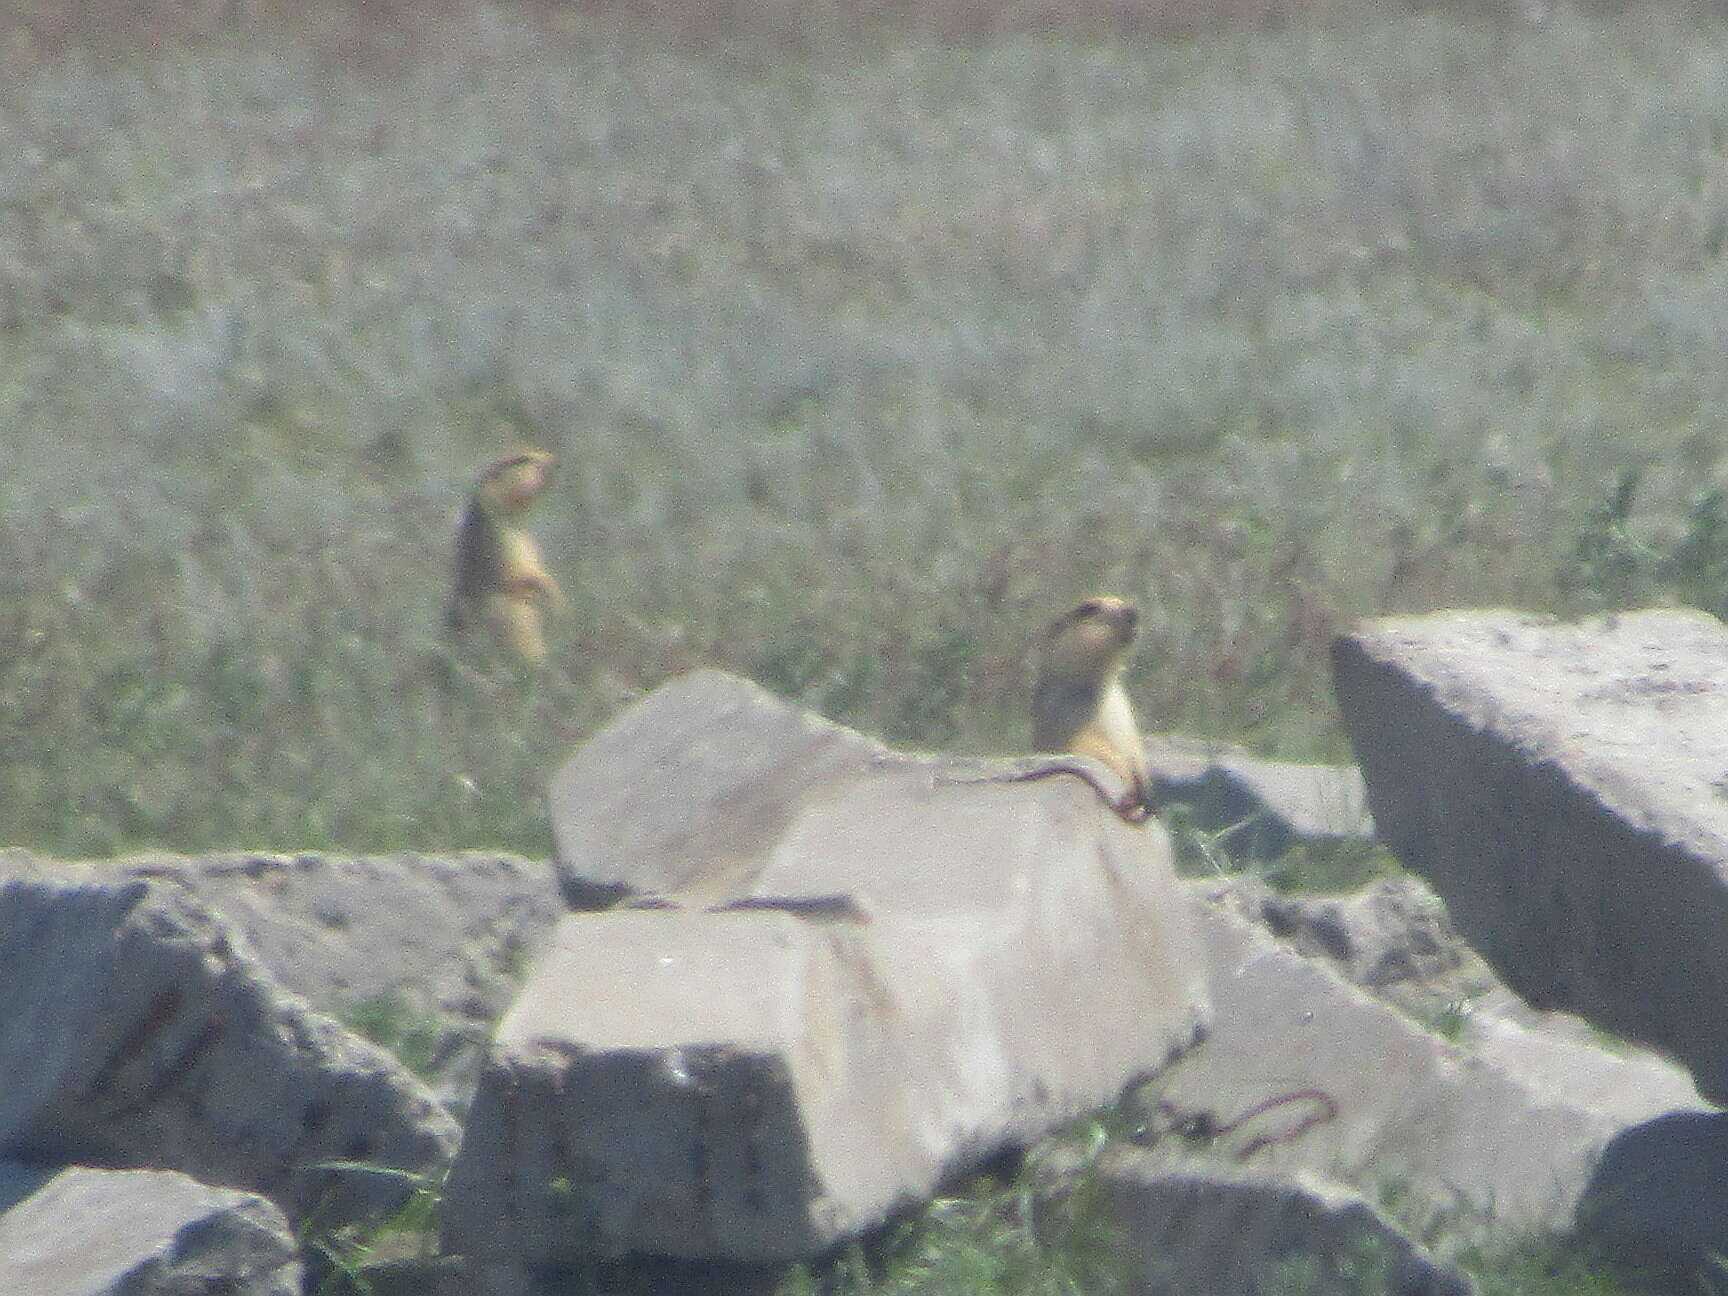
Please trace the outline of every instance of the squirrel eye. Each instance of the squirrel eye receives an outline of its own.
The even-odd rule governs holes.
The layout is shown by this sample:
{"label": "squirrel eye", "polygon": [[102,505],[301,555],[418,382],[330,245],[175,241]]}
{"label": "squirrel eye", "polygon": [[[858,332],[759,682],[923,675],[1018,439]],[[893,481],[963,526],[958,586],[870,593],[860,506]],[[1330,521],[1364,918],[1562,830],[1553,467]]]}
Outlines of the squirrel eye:
{"label": "squirrel eye", "polygon": [[1076,616],[1083,619],[1098,615],[1102,610],[1102,605],[1096,600],[1087,600],[1076,609]]}

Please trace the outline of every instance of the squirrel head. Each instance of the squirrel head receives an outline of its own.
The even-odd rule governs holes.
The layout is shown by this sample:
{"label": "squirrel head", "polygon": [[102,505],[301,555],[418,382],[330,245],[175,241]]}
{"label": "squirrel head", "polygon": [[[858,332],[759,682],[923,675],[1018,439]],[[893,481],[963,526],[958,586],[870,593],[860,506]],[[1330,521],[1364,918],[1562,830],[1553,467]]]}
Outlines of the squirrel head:
{"label": "squirrel head", "polygon": [[1042,642],[1041,672],[1046,676],[1098,682],[1107,681],[1123,669],[1137,632],[1140,614],[1136,605],[1115,596],[1091,597],[1055,619],[1046,630]]}
{"label": "squirrel head", "polygon": [[526,510],[546,487],[558,460],[551,452],[529,447],[518,447],[488,466],[480,476],[478,490],[488,507],[505,516],[513,516]]}

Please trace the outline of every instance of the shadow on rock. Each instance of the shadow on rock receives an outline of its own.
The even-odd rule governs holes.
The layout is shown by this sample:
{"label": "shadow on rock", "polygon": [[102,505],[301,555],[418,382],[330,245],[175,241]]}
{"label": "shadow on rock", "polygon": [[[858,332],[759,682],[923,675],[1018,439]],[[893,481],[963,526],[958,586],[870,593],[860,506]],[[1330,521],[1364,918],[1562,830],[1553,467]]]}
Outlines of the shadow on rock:
{"label": "shadow on rock", "polygon": [[1728,1112],[1680,1111],[1623,1130],[1607,1144],[1576,1210],[1579,1234],[1594,1239],[1613,1260],[1637,1268],[1645,1280],[1660,1283],[1661,1289],[1697,1293],[1704,1274],[1719,1284],[1728,1279]]}

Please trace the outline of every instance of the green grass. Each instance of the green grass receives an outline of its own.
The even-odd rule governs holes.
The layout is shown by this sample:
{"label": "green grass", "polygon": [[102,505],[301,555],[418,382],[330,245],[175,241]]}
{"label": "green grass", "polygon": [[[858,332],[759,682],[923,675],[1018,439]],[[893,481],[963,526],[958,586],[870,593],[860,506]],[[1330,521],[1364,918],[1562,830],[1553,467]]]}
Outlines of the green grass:
{"label": "green grass", "polygon": [[776,1288],[775,1296],[1052,1296],[1099,1296],[1131,1290],[1130,1265],[1097,1207],[1061,1205],[1061,1222],[1034,1221],[1031,1187],[1022,1182],[1003,1184],[990,1181],[962,1195],[939,1198],[896,1230],[881,1254],[870,1258],[857,1246],[830,1267],[817,1272],[801,1266]]}
{"label": "green grass", "polygon": [[419,1010],[399,991],[386,991],[361,999],[338,1014],[339,1020],[356,1033],[390,1051],[416,1074],[430,1075],[440,1037],[439,1023],[435,1013]]}
{"label": "green grass", "polygon": [[[1170,835],[1177,872],[1183,876],[1206,878],[1240,873],[1252,876],[1283,892],[1343,892],[1356,890],[1378,879],[1395,875],[1401,870],[1395,856],[1375,841],[1344,838],[1293,842],[1275,855],[1262,857],[1253,854],[1252,820],[1209,829],[1191,806],[1178,802],[1165,807],[1158,817]],[[1248,849],[1234,850],[1240,841]]]}
{"label": "green grass", "polygon": [[408,1173],[394,1168],[362,1163],[331,1163],[338,1166],[399,1179],[407,1193],[400,1207],[377,1219],[328,1227],[315,1216],[301,1228],[300,1250],[312,1264],[313,1288],[310,1296],[378,1296],[377,1281],[395,1260],[428,1258],[434,1254],[438,1213],[443,1200],[443,1176]]}
{"label": "green grass", "polygon": [[[1617,1263],[1587,1241],[1561,1234],[1538,1233],[1508,1240],[1464,1257],[1465,1266],[1478,1278],[1483,1296],[1643,1296],[1662,1289],[1650,1285],[1651,1276]],[[1690,1291],[1700,1296],[1712,1296],[1709,1274],[1691,1275]]]}
{"label": "green grass", "polygon": [[[1165,40],[1021,35],[964,46],[883,30],[822,43],[638,41],[568,14],[552,29],[509,9],[449,19],[384,65],[269,26],[142,54],[27,58],[0,86],[0,547],[0,840],[74,856],[156,847],[548,848],[540,793],[560,758],[632,696],[699,662],[729,667],[893,742],[984,751],[1022,747],[1030,636],[1082,591],[1120,590],[1150,613],[1132,690],[1148,727],[1212,734],[1287,757],[1345,757],[1325,669],[1328,638],[1362,613],[1494,602],[1565,611],[1711,593],[1723,569],[1721,252],[1728,223],[1728,35],[1719,24],[1654,11],[1518,25],[1428,12]],[[470,474],[507,439],[549,444],[566,462],[535,526],[573,603],[544,670],[525,674],[445,643],[439,625],[452,521]]]}
{"label": "green grass", "polygon": [[1393,1258],[1379,1238],[1364,1236],[1348,1254],[1334,1258],[1331,1264],[1323,1263],[1319,1257],[1310,1255],[1284,1261],[1266,1280],[1266,1296],[1376,1296],[1393,1291],[1391,1277]]}

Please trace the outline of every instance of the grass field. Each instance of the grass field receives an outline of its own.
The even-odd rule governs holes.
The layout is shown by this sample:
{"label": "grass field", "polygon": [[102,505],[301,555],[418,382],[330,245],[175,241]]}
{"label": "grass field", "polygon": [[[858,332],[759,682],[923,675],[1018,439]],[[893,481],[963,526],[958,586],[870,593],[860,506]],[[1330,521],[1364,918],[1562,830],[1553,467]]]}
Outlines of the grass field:
{"label": "grass field", "polygon": [[[1325,670],[1330,636],[1362,614],[1488,603],[1572,612],[1672,599],[1728,610],[1728,26],[1679,11],[1230,4],[1233,17],[1313,10],[1312,22],[1208,27],[1196,5],[946,3],[868,26],[774,0],[655,3],[645,28],[606,6],[478,8],[447,0],[409,36],[388,9],[186,0],[127,11],[12,1],[0,16],[0,842],[82,857],[145,847],[549,848],[540,793],[563,754],[630,699],[688,666],[719,664],[899,744],[990,751],[1023,745],[1028,641],[1045,619],[1087,591],[1131,595],[1150,615],[1132,690],[1148,728],[1214,734],[1287,757],[1345,758]],[[564,466],[534,524],[572,603],[544,669],[520,670],[441,630],[451,528],[473,471],[518,439],[556,449]],[[974,1291],[939,1275],[1025,1260],[1027,1241],[987,1198],[934,1214],[899,1292]],[[1491,1269],[1495,1293],[1614,1291],[1558,1251]],[[1037,1254],[1013,1291],[1071,1291]]]}
{"label": "grass field", "polygon": [[[235,19],[194,39],[49,38],[44,20],[14,27],[0,84],[0,430],[0,840],[76,856],[143,847],[547,847],[540,790],[563,753],[631,697],[695,663],[721,664],[897,743],[989,751],[1023,744],[1028,639],[1051,612],[1094,589],[1136,597],[1151,615],[1132,689],[1147,725],[1241,739],[1280,756],[1344,757],[1324,667],[1328,637],[1362,613],[1496,602],[1571,611],[1651,598],[1716,598],[1728,331],[1728,29],[1669,11],[1515,19],[1399,10],[1279,28],[1105,38],[1087,30],[946,42],[925,31],[831,29],[825,39],[669,41],[625,33],[606,15],[452,7],[410,44]],[[544,670],[526,673],[445,641],[440,622],[453,520],[473,470],[513,439],[551,446],[565,461],[535,527],[573,602]]]}

